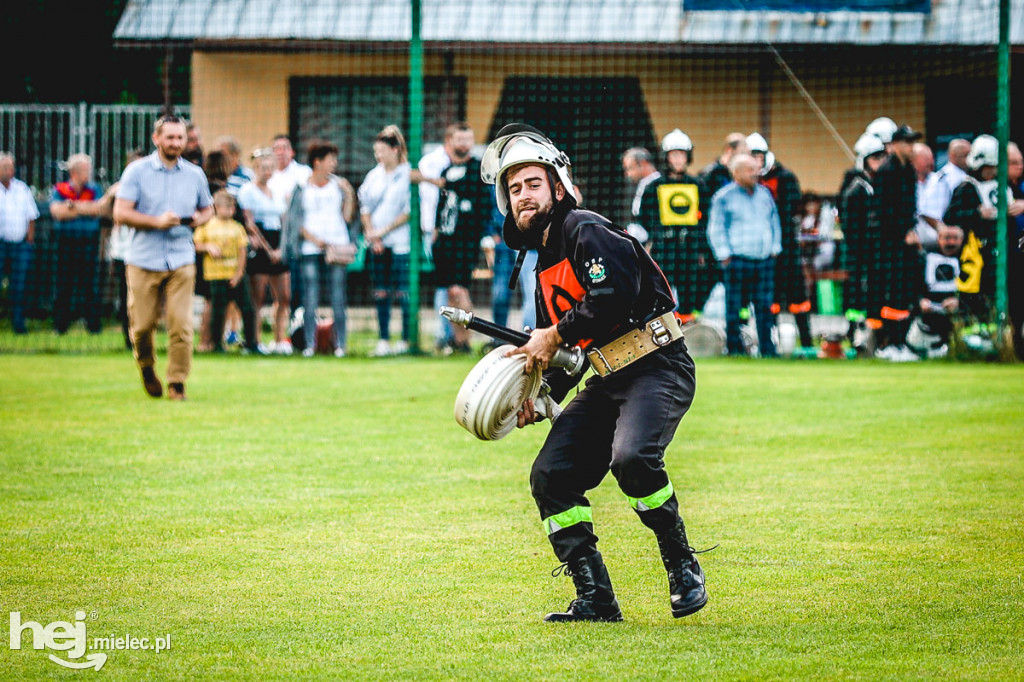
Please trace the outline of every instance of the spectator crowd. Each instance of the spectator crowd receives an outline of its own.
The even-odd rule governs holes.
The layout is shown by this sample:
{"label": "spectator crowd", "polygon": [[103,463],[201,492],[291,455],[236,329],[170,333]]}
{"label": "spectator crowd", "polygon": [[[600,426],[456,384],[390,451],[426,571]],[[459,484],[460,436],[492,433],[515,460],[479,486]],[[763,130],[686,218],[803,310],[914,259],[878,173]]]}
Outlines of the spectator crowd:
{"label": "spectator crowd", "polygon": [[[474,130],[463,121],[447,127],[443,142],[412,165],[401,129],[388,124],[373,138],[373,168],[361,179],[338,175],[339,148],[325,139],[310,142],[299,159],[286,134],[245,155],[234,137],[222,137],[207,151],[199,127],[165,116],[153,137],[158,151],[130,153],[123,177],[104,192],[94,181],[91,157],[76,153],[66,161],[67,179],[53,187],[49,209],[54,225],[57,279],[52,310],[53,332],[62,336],[80,318],[89,334],[101,331],[103,264],[117,284],[117,313],[126,346],[140,355],[160,314],[179,335],[192,335],[191,325],[170,312],[170,297],[178,297],[191,317],[193,294],[203,300],[198,349],[219,354],[236,344],[247,355],[348,354],[348,270],[360,266],[368,274],[377,330],[373,356],[404,354],[413,342],[408,281],[413,244],[420,241],[431,270],[435,304],[472,309],[471,286],[481,263],[493,273],[491,317],[507,325],[512,289],[522,290],[523,325],[533,327],[535,253],[521,263],[501,242],[501,221],[491,188],[481,181]],[[695,172],[692,138],[678,128],[664,136],[657,153],[639,146],[622,151],[623,176],[635,186],[625,227],[658,261],[678,300],[677,314],[688,324],[710,323],[709,302],[718,293],[724,317],[724,349],[731,355],[818,357],[824,347],[812,326],[812,314],[842,316],[849,357],[871,355],[898,363],[945,356],[958,334],[980,348],[991,346],[997,285],[1006,287],[1017,352],[1022,353],[1021,239],[1024,234],[1024,161],[1016,144],[1009,143],[1008,223],[996,224],[998,141],[989,135],[949,141],[941,168],[919,132],[884,117],[871,121],[853,147],[856,160],[831,196],[808,193],[759,132],[728,134],[717,159]],[[25,297],[38,211],[30,189],[14,176],[14,157],[0,153],[0,272],[14,333],[27,334]],[[148,182],[178,168],[195,169],[201,189],[178,183],[180,210],[153,196]],[[440,356],[470,351],[468,330],[439,321],[433,345]],[[997,231],[1006,231],[1007,282],[996,283]],[[410,186],[419,186],[421,240],[414,240],[410,217]],[[788,312],[796,329],[792,348],[785,348],[777,315]],[[157,141],[166,123],[183,127],[180,141]],[[267,308],[272,335],[263,339],[262,319]],[[400,335],[393,339],[391,317],[398,308]],[[139,360],[147,390],[157,387]],[[113,224],[103,243],[104,218]],[[153,272],[184,274],[155,278]]]}

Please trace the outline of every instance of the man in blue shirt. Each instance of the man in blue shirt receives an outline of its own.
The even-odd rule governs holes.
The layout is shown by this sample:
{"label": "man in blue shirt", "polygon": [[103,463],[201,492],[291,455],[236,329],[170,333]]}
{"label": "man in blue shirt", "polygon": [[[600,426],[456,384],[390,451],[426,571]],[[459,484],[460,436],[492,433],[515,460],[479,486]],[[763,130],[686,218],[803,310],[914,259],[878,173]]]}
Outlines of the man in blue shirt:
{"label": "man in blue shirt", "polygon": [[726,294],[726,316],[727,350],[730,355],[745,355],[740,334],[740,308],[751,302],[755,308],[760,357],[775,357],[777,353],[771,337],[773,318],[771,310],[774,298],[774,260],[782,251],[779,215],[770,191],[758,183],[759,164],[748,154],[738,154],[729,162],[734,181],[714,194],[707,234],[712,251],[721,266]]}
{"label": "man in blue shirt", "polygon": [[87,154],[74,154],[67,161],[68,181],[55,184],[49,211],[55,222],[54,226],[57,234],[57,284],[53,312],[55,332],[65,334],[72,319],[73,299],[76,295],[81,297],[81,307],[76,310],[85,320],[89,332],[95,334],[101,331],[101,321],[99,251],[100,217],[109,211],[112,196],[106,196],[92,180],[92,160]]}
{"label": "man in blue shirt", "polygon": [[185,385],[191,366],[193,339],[192,301],[195,273],[195,255],[191,229],[206,222],[213,215],[212,202],[206,177],[201,169],[181,158],[186,143],[186,122],[175,116],[163,116],[156,123],[152,139],[157,149],[154,153],[130,164],[125,170],[118,187],[113,214],[115,222],[135,228],[125,261],[129,289],[128,303],[135,357],[141,373],[145,390],[152,397],[162,397],[163,387],[155,372],[154,332],[161,313],[161,298],[165,299],[168,337],[168,395],[173,400],[185,400]]}

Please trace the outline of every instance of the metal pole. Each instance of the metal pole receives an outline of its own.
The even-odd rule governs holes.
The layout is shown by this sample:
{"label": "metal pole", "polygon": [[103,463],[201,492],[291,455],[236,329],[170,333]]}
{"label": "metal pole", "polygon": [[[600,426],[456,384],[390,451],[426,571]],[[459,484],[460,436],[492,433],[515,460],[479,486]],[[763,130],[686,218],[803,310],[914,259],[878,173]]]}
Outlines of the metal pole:
{"label": "metal pole", "polygon": [[[998,211],[996,227],[996,309],[997,321],[1000,326],[1005,325],[1007,318],[1007,213],[1008,161],[1007,148],[1009,137],[1010,103],[1009,95],[1010,79],[1009,38],[1010,0],[1000,0],[999,11],[999,41],[997,61],[997,115],[996,136],[999,142],[997,207]],[[1021,323],[1015,320],[1015,324]]]}
{"label": "metal pole", "polygon": [[[423,103],[423,53],[421,37],[421,0],[411,0],[412,18],[412,31],[409,60],[409,115],[408,150],[410,163],[420,158],[422,147]],[[419,353],[419,325],[420,279],[423,250],[418,186],[413,184],[410,188],[410,212],[409,217],[411,244],[409,282],[410,338],[410,352]]]}

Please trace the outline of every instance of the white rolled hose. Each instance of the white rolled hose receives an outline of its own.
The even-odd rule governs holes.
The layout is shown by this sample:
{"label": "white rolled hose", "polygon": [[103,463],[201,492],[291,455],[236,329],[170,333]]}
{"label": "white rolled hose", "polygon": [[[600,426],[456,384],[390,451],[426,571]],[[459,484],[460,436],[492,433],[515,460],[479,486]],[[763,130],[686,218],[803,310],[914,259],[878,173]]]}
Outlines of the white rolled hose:
{"label": "white rolled hose", "polygon": [[464,381],[456,397],[454,412],[457,423],[481,440],[500,440],[516,427],[518,413],[526,399],[533,399],[536,411],[554,421],[561,411],[556,402],[547,396],[540,369],[535,367],[529,375],[525,373],[526,358],[522,354],[505,357],[505,353],[516,347],[508,343],[492,350],[474,366]]}

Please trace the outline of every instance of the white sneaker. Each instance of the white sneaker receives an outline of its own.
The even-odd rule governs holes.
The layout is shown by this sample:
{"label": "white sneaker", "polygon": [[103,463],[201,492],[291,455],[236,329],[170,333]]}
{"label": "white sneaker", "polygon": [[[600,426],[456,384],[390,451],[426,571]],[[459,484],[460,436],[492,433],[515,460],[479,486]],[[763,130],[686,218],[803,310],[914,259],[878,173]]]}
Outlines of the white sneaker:
{"label": "white sneaker", "polygon": [[890,346],[885,349],[888,353],[883,357],[891,362],[901,363],[906,362],[916,362],[921,359],[916,353],[902,344],[901,346]]}
{"label": "white sneaker", "polygon": [[302,352],[302,356],[308,358],[313,357],[315,354],[315,349],[311,347],[307,348],[305,348]]}
{"label": "white sneaker", "polygon": [[292,344],[288,341],[283,341],[274,345],[273,352],[280,355],[292,355],[294,351]]}
{"label": "white sneaker", "polygon": [[399,355],[407,353],[409,349],[408,343],[404,340],[397,340],[391,344],[391,353],[395,355]]}
{"label": "white sneaker", "polygon": [[337,358],[342,358],[346,357],[346,353],[345,349],[339,347],[334,350],[334,356]]}
{"label": "white sneaker", "polygon": [[379,339],[372,354],[375,357],[385,357],[391,355],[391,345],[387,339]]}
{"label": "white sneaker", "polygon": [[881,359],[892,361],[896,355],[898,351],[897,347],[893,346],[888,346],[875,350],[875,357]]}
{"label": "white sneaker", "polygon": [[948,345],[944,344],[936,348],[930,348],[927,353],[928,359],[934,359],[943,358],[948,355]]}
{"label": "white sneaker", "polygon": [[896,361],[905,362],[916,362],[921,360],[921,357],[915,352],[905,345],[899,347],[899,359]]}

